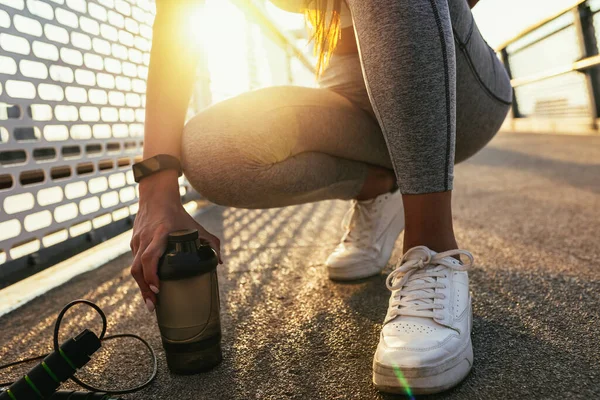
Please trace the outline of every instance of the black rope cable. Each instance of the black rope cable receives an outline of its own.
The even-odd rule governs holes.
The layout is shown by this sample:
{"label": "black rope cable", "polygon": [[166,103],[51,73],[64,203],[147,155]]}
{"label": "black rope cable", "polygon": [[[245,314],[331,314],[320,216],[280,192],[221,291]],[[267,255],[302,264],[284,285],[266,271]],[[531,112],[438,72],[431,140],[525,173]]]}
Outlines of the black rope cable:
{"label": "black rope cable", "polygon": [[[74,306],[80,304],[86,304],[95,310],[100,316],[102,320],[102,330],[99,338],[102,342],[114,339],[127,337],[139,340],[149,350],[152,360],[153,366],[153,370],[148,380],[141,384],[128,389],[116,390],[110,390],[97,388],[80,380],[73,375],[70,379],[85,389],[95,392],[103,392],[109,394],[125,394],[138,391],[148,386],[156,377],[158,371],[157,358],[153,349],[146,340],[137,335],[124,333],[105,336],[107,328],[107,320],[106,316],[100,307],[91,301],[80,299],[68,303],[61,311],[58,315],[54,328],[53,341],[54,350],[58,351],[60,346],[59,341],[59,335],[61,323],[64,316],[67,311]],[[44,354],[38,356],[32,357],[2,365],[0,365],[0,370],[6,369],[18,365],[45,358],[49,354]],[[10,386],[13,382],[0,383],[0,387]]]}

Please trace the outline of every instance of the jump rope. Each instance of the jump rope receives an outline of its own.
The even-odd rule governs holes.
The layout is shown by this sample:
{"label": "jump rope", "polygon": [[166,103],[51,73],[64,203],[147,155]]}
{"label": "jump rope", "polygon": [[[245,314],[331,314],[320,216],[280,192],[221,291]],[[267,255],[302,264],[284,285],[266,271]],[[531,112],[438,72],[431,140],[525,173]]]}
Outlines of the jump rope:
{"label": "jump rope", "polygon": [[[53,341],[54,352],[44,354],[1,365],[0,370],[43,359],[43,360],[20,379],[16,381],[0,383],[0,400],[122,400],[118,395],[136,392],[148,386],[156,377],[158,368],[156,355],[149,343],[138,335],[125,333],[106,336],[107,324],[107,319],[105,314],[99,306],[88,300],[79,299],[69,303],[59,312],[54,326]],[[91,356],[100,348],[102,343],[117,338],[132,338],[140,341],[150,352],[153,366],[153,370],[149,378],[142,384],[124,390],[110,390],[98,388],[82,381],[75,376],[76,372],[91,360]],[[84,329],[80,334],[59,345],[59,334],[62,320],[67,310],[79,304],[84,304],[94,309],[102,319],[102,329],[99,337],[89,329]],[[57,391],[60,385],[69,379],[88,391]]]}

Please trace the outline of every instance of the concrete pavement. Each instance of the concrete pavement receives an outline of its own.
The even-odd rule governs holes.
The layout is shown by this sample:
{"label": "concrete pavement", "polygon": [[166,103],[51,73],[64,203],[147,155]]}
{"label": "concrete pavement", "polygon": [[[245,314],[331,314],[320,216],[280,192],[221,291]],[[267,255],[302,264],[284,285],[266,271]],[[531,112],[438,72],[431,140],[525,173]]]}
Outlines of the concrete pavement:
{"label": "concrete pavement", "polygon": [[[122,396],[126,399],[382,399],[404,398],[379,394],[371,385],[371,363],[388,300],[385,278],[391,265],[379,276],[348,285],[328,281],[323,261],[340,238],[340,221],[348,206],[340,200],[260,211],[216,207],[201,216],[201,224],[222,239],[225,265],[220,268],[224,362],[210,373],[182,378],[167,373],[154,316],[147,313],[127,269],[132,259],[128,254],[97,270],[78,277],[0,319],[0,363],[49,349],[55,314],[70,300],[82,297],[96,302],[107,312],[110,333],[131,332],[147,338],[159,353],[159,376],[155,383],[141,392]],[[454,199],[456,232],[460,246],[473,252],[477,263],[471,274],[474,311],[473,342],[476,360],[471,374],[462,385],[442,395],[427,397],[438,399],[600,399],[600,137],[502,134],[474,158],[457,167]],[[81,377],[100,386],[123,387],[143,380],[150,370],[150,362],[141,346],[130,340],[108,342]],[[99,318],[85,308],[70,311],[64,324],[66,333],[78,327],[97,327]],[[9,376],[0,372],[0,382]],[[397,247],[393,259],[401,255]]]}

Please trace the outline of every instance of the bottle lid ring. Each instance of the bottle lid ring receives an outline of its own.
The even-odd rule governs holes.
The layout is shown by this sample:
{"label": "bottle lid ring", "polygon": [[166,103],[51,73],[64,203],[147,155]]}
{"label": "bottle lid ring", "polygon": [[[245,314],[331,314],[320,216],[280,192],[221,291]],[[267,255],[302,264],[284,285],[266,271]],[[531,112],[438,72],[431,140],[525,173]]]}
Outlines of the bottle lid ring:
{"label": "bottle lid ring", "polygon": [[198,229],[186,229],[170,232],[168,236],[168,242],[185,242],[194,241],[199,238]]}

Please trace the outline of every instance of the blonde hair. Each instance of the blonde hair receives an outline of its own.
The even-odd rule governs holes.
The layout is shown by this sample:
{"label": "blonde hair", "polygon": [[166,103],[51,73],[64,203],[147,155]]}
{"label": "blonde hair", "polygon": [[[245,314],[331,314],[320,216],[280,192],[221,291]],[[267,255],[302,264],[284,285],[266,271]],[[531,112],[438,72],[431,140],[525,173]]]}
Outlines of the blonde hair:
{"label": "blonde hair", "polygon": [[[314,53],[317,58],[316,69],[317,76],[321,75],[327,66],[334,50],[341,36],[340,14],[342,7],[342,0],[308,0],[308,5],[305,11],[305,15],[307,22],[311,25],[312,31],[311,40],[314,44]],[[333,7],[328,6],[332,3]]]}

